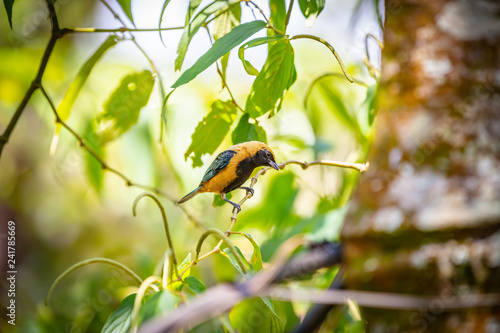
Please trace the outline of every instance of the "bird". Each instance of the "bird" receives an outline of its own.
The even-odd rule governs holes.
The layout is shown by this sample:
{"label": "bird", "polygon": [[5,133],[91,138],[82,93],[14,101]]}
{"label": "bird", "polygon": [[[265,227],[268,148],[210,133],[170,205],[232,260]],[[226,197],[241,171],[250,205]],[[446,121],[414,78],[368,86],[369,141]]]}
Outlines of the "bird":
{"label": "bird", "polygon": [[183,203],[200,193],[210,192],[219,194],[223,200],[231,204],[240,212],[241,206],[227,199],[225,194],[237,189],[243,189],[249,192],[253,195],[255,191],[251,188],[242,186],[250,176],[255,168],[262,166],[269,166],[279,171],[279,167],[275,160],[274,152],[264,143],[257,141],[250,141],[237,144],[222,152],[218,155],[208,168],[203,177],[198,187],[179,200],[178,204]]}

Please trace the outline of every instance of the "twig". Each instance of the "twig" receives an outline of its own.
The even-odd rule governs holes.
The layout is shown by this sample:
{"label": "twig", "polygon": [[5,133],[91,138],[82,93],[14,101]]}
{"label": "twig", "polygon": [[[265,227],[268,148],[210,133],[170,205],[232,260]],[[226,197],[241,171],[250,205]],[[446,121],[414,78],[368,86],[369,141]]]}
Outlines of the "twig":
{"label": "twig", "polygon": [[48,8],[51,25],[51,35],[40,62],[40,64],[35,77],[7,126],[0,138],[0,158],[4,147],[7,143],[20,117],[34,92],[40,88],[43,75],[50,57],[54,49],[57,40],[64,36],[64,32],[60,29],[55,9],[53,0],[46,0],[46,4]]}
{"label": "twig", "polygon": [[122,173],[108,164],[100,155],[88,145],[83,137],[82,137],[65,122],[60,117],[51,98],[43,86],[39,86],[41,91],[48,102],[52,110],[55,117],[55,122],[60,124],[77,140],[78,144],[90,154],[100,164],[102,169],[114,174],[123,180],[128,187],[134,187],[149,191],[166,198],[173,203],[184,212],[189,219],[198,227],[204,230],[207,229],[190,214],[186,210],[183,206],[177,204],[177,200],[166,193],[154,187],[134,182],[127,177]]}
{"label": "twig", "polygon": [[340,57],[335,50],[332,45],[331,45],[325,40],[316,36],[304,34],[300,34],[294,36],[290,38],[290,40],[299,39],[310,39],[314,40],[323,44],[330,50],[337,60],[345,77],[352,83],[354,82],[353,78],[349,75]]}
{"label": "twig", "polygon": [[[172,239],[170,232],[169,227],[167,216],[164,208],[158,198],[153,195],[149,193],[142,193],[135,199],[132,208],[133,216],[136,216],[136,208],[139,201],[144,197],[148,197],[152,199],[157,205],[160,210],[165,231],[168,245],[172,255],[172,259],[173,269],[178,277],[179,273],[177,267],[178,264]],[[172,273],[170,270],[170,279]]]}
{"label": "twig", "polygon": [[383,50],[384,46],[382,42],[376,37],[372,34],[370,33],[365,36],[365,50],[366,56],[363,60],[363,61],[365,65],[368,69],[369,70],[369,74],[376,79],[380,76],[380,71],[374,67],[371,63],[369,51],[368,46],[368,41],[370,37],[377,42],[377,43],[381,50]]}
{"label": "twig", "polygon": [[91,259],[88,259],[75,264],[70,267],[60,274],[52,284],[49,290],[45,299],[45,305],[47,306],[49,303],[52,295],[57,285],[68,275],[72,272],[79,268],[90,264],[97,263],[102,263],[111,265],[116,267],[122,270],[136,281],[139,285],[143,283],[143,281],[136,273],[126,266],[114,260],[106,258],[95,258]]}
{"label": "twig", "polygon": [[[344,78],[344,75],[343,75],[339,73],[324,73],[314,78],[308,86],[304,95],[304,106],[306,106],[307,101],[314,85],[320,81],[321,80],[327,77],[337,77]],[[366,88],[370,88],[368,84],[358,79],[354,78],[353,79],[353,83],[362,86]]]}
{"label": "twig", "polygon": [[[438,295],[434,296],[422,296],[391,293],[361,291],[353,290],[319,290],[310,288],[308,289],[293,289],[285,287],[273,286],[261,294],[275,299],[291,301],[290,300],[320,304],[343,304],[349,299],[355,301],[358,305],[373,308],[404,310],[419,310],[429,308],[434,300],[442,298]],[[454,310],[496,306],[500,305],[500,294],[496,293],[490,294],[476,294],[450,297],[447,301],[442,304],[443,310]]]}

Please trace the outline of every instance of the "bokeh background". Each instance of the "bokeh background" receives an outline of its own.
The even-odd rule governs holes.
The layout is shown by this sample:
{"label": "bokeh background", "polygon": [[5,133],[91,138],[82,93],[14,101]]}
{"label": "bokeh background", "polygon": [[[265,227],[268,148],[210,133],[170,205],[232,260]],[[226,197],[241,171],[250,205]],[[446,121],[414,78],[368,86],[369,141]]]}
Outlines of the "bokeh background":
{"label": "bokeh background", "polygon": [[[158,209],[148,199],[140,202],[137,217],[132,216],[132,202],[143,190],[126,186],[122,180],[110,173],[105,173],[104,186],[98,191],[89,181],[87,154],[63,128],[56,151],[51,155],[50,148],[55,129],[53,113],[38,91],[30,101],[0,159],[0,213],[2,266],[5,258],[4,236],[8,219],[16,222],[17,303],[17,332],[98,332],[109,315],[126,295],[134,290],[133,283],[114,269],[103,265],[91,265],[73,273],[56,289],[49,307],[42,304],[50,285],[59,274],[76,262],[93,257],[112,258],[130,267],[144,278],[156,270],[167,247]],[[352,162],[364,159],[370,141],[360,142],[359,135],[332,109],[344,108],[355,118],[366,96],[366,88],[348,83],[344,78],[330,77],[314,88],[304,106],[305,93],[311,81],[320,74],[341,71],[331,53],[321,44],[305,40],[293,41],[298,79],[287,94],[282,111],[272,118],[262,117],[260,121],[278,161],[328,159]],[[216,99],[230,99],[213,67],[191,82],[176,91],[168,101],[167,122],[163,143],[159,143],[162,99],[157,84],[136,125],[118,140],[111,143],[106,149],[106,161],[133,181],[154,186],[178,199],[197,185],[214,156],[203,156],[204,166],[196,169],[184,157],[196,125],[205,116]],[[298,166],[290,166],[281,172],[269,172],[258,181],[254,197],[245,204],[236,228],[250,234],[261,245],[263,260],[268,261],[279,244],[294,234],[303,233],[311,241],[336,240],[345,210],[345,205],[357,180],[357,172],[326,167],[312,167],[304,171]],[[34,76],[49,34],[50,27],[43,0],[18,0],[14,6],[12,31],[9,26],[3,6],[0,10],[0,129],[4,129]],[[355,1],[328,1],[323,12],[310,28],[297,7],[292,15],[288,34],[308,33],[324,38],[336,48],[351,74],[370,84],[375,84],[362,62],[365,55],[364,38],[368,32],[380,37],[380,29],[371,1],[356,9]],[[106,53],[93,70],[74,106],[68,124],[79,133],[83,133],[87,122],[101,110],[104,102],[125,75],[150,68],[147,60],[131,41],[123,41]],[[81,65],[107,37],[106,33],[69,34],[59,41],[45,72],[43,84],[58,104]],[[99,1],[59,0],[57,8],[61,27],[117,28],[121,26]],[[164,47],[157,32],[137,32],[133,35],[154,62],[167,88],[180,76],[173,68],[177,45],[183,30],[163,32]],[[197,240],[202,232],[172,202],[160,198],[165,206],[179,260],[194,252]],[[226,230],[230,224],[231,206],[212,207],[213,195],[199,195],[184,205],[203,225]],[[193,269],[193,273],[209,286],[222,281],[232,281],[238,275],[227,259],[221,256],[213,256]],[[236,54],[230,54],[227,82],[241,106],[244,102],[254,78],[246,74]],[[158,0],[132,1],[132,11],[138,28],[157,28],[162,2]],[[201,30],[191,42],[183,69],[187,68],[211,46],[206,32]],[[173,0],[163,18],[163,26],[183,26],[187,2]],[[266,57],[266,46],[249,49],[245,56],[257,68],[261,67]],[[302,284],[325,286],[331,282],[334,270],[326,270]],[[235,237],[234,242],[245,254],[251,255],[253,250],[245,239]],[[379,50],[375,46],[369,50],[372,62],[378,68]],[[251,11],[243,6],[242,23],[253,19]],[[322,97],[333,92],[338,96],[336,104]],[[307,308],[306,304],[296,306],[295,312],[300,316]],[[216,153],[232,145],[228,136]],[[256,1],[268,16],[268,2]],[[110,0],[109,4],[123,15],[116,1]],[[216,240],[211,240],[205,246],[208,251]],[[234,199],[238,200],[245,194],[236,192]],[[2,288],[2,305],[7,295]],[[10,331],[12,327],[4,325],[1,330]]]}

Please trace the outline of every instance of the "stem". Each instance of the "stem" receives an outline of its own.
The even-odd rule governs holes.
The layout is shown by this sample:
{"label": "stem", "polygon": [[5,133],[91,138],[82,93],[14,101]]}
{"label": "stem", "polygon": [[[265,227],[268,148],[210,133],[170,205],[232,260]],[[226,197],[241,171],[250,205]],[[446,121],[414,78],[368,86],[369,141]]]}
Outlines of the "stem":
{"label": "stem", "polygon": [[35,77],[18,107],[0,138],[0,157],[1,157],[3,149],[9,140],[12,133],[19,119],[31,97],[33,94],[41,85],[43,75],[46,69],[47,64],[55,46],[57,40],[63,36],[64,32],[60,29],[54,5],[53,0],[46,0],[46,4],[49,11],[49,16],[52,28],[51,29],[51,35],[43,54]]}
{"label": "stem", "polygon": [[208,230],[204,232],[198,241],[196,248],[196,254],[194,262],[197,262],[199,258],[199,254],[204,241],[209,235],[214,234],[218,236],[228,246],[234,255],[241,269],[245,274],[247,273],[246,269],[243,264],[243,262],[239,255],[236,251],[236,249],[229,239],[224,233],[219,230],[215,229],[208,229]]}
{"label": "stem", "polygon": [[340,57],[335,50],[328,42],[323,39],[316,36],[304,34],[299,34],[301,35],[296,35],[290,38],[290,40],[299,39],[311,39],[321,43],[325,45],[333,54],[337,60],[345,77],[352,83],[354,82],[353,78],[349,75]]}
{"label": "stem", "polygon": [[177,200],[166,193],[154,187],[133,182],[121,172],[109,166],[108,163],[101,158],[98,153],[93,150],[80,135],[62,120],[59,115],[51,98],[43,86],[39,86],[41,91],[48,102],[54,114],[57,123],[61,124],[77,141],[79,145],[87,151],[90,155],[94,157],[101,166],[103,170],[106,170],[114,174],[123,180],[128,187],[134,187],[149,191],[164,197],[173,203],[184,212],[189,219],[199,228],[205,230],[206,228],[190,214],[189,214],[185,208],[177,204]]}
{"label": "stem", "polygon": [[105,258],[91,258],[93,259],[88,259],[75,264],[67,269],[61,274],[58,276],[51,286],[47,294],[45,301],[45,305],[47,306],[54,291],[56,287],[61,281],[63,279],[72,272],[79,268],[90,264],[97,263],[103,263],[111,265],[119,268],[133,278],[139,285],[143,283],[143,280],[134,272],[126,266],[114,260]]}
{"label": "stem", "polygon": [[174,248],[173,243],[170,232],[167,218],[166,213],[164,208],[160,202],[157,197],[149,193],[142,193],[135,199],[132,207],[133,215],[136,216],[136,208],[138,203],[142,198],[147,197],[151,198],[157,205],[161,212],[163,222],[167,240],[169,248],[172,253],[172,259],[175,272],[178,277],[179,275],[177,268],[177,261]]}
{"label": "stem", "polygon": [[134,301],[134,306],[132,311],[131,322],[131,332],[135,332],[137,327],[138,321],[138,316],[142,300],[148,288],[152,286],[152,284],[156,282],[157,283],[161,284],[161,280],[158,277],[154,276],[150,276],[144,280],[141,284],[136,294],[136,297]]}

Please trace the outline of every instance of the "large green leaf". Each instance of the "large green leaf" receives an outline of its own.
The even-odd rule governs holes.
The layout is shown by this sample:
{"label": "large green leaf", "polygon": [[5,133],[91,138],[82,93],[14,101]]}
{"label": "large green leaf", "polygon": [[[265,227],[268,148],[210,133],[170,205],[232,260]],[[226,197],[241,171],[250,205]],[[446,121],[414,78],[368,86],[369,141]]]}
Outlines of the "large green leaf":
{"label": "large green leaf", "polygon": [[8,19],[11,30],[12,28],[12,11],[15,0],[4,0],[4,5]]}
{"label": "large green leaf", "polygon": [[267,136],[265,130],[259,125],[257,121],[254,123],[249,123],[249,114],[245,112],[242,116],[237,126],[232,133],[231,138],[232,136],[232,143],[235,144],[251,141],[259,141],[263,142],[267,144]]}
{"label": "large green leaf", "polygon": [[117,0],[117,1],[131,22],[135,25],[133,18],[131,7],[131,0]]}
{"label": "large green leaf", "polygon": [[254,81],[251,91],[246,101],[245,110],[252,118],[256,118],[270,111],[272,116],[280,110],[285,93],[289,89],[296,79],[296,73],[294,63],[294,51],[288,39],[282,39],[275,43],[269,51],[268,57],[261,71]]}
{"label": "large green leaf", "polygon": [[284,328],[282,320],[278,317],[274,311],[269,308],[270,300],[268,304],[260,298],[255,299],[250,299],[242,302],[233,307],[229,314],[231,324],[239,333],[252,333],[256,332],[263,333],[270,333],[283,332]]}
{"label": "large green leaf", "polygon": [[251,75],[257,76],[259,73],[259,71],[253,67],[253,66],[250,62],[246,60],[244,56],[244,52],[249,48],[255,47],[261,45],[276,41],[280,39],[285,38],[281,35],[276,35],[276,36],[256,38],[244,44],[239,48],[238,55],[243,65],[246,72]]}
{"label": "large green leaf", "polygon": [[[270,11],[271,13],[270,20],[272,24],[273,24],[275,28],[282,32],[285,32],[286,28],[285,26],[286,16],[287,15],[286,11],[286,7],[285,0],[269,0]],[[275,32],[271,32],[273,30],[269,30],[272,35]]]}
{"label": "large green leaf", "polygon": [[215,41],[211,48],[194,63],[190,68],[186,70],[172,86],[173,89],[189,82],[232,49],[257,32],[265,27],[266,23],[263,21],[253,21],[238,26],[234,28],[227,34]]}
{"label": "large green leaf", "polygon": [[308,22],[308,26],[311,26],[314,22],[316,18],[321,12],[323,9],[325,5],[325,0],[299,0],[299,4],[301,11],[305,17],[306,17]]}
{"label": "large green leaf", "polygon": [[129,332],[130,327],[131,323],[131,318],[135,300],[136,294],[132,294],[123,299],[118,309],[113,312],[108,319],[102,328],[101,333],[125,333]]}
{"label": "large green leaf", "polygon": [[232,101],[225,101],[217,100],[212,104],[210,113],[199,123],[191,137],[192,138],[192,142],[185,154],[185,160],[192,154],[194,155],[191,156],[193,167],[203,166],[201,159],[203,154],[213,154],[222,141],[225,137],[229,130],[231,125],[235,119],[237,111]]}
{"label": "large green leaf", "polygon": [[146,70],[138,73],[131,74],[123,78],[119,85],[104,104],[104,110],[96,117],[97,132],[104,144],[117,138],[121,135],[129,130],[137,121],[139,117],[140,111],[147,103],[150,97],[154,84],[154,80],[150,71]]}
{"label": "large green leaf", "polygon": [[57,109],[58,115],[63,121],[67,120],[70,114],[73,105],[89,75],[94,66],[107,50],[114,46],[117,42],[116,36],[110,35],[83,65],[79,70],[74,80],[70,85]]}
{"label": "large green leaf", "polygon": [[158,292],[153,294],[153,295],[146,299],[145,303],[141,306],[140,313],[141,322],[144,322],[150,319],[174,309],[177,302],[177,298],[168,290],[161,290]]}
{"label": "large green leaf", "polygon": [[186,52],[190,42],[193,37],[203,25],[210,15],[222,9],[226,9],[231,5],[239,2],[239,0],[216,0],[204,8],[187,24],[180,41],[178,46],[177,53],[178,55],[175,61],[175,70],[180,70],[184,60]]}

